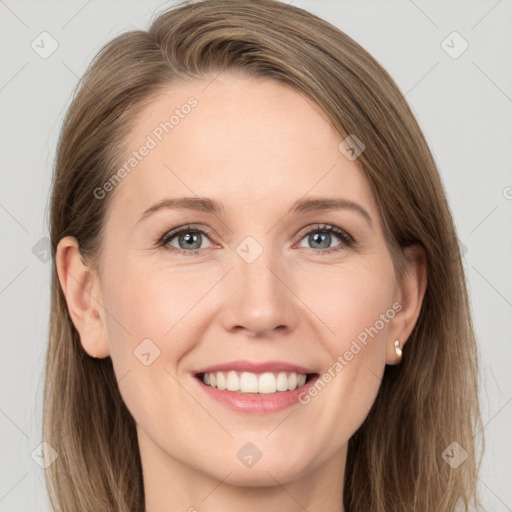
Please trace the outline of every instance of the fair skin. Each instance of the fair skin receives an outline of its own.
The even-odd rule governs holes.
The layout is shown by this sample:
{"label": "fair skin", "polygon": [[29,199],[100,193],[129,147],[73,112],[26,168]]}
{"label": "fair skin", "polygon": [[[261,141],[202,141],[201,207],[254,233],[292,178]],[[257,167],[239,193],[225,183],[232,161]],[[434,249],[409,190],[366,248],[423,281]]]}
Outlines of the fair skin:
{"label": "fair skin", "polygon": [[[395,340],[405,343],[417,320],[425,288],[425,257],[415,247],[406,250],[407,270],[400,280],[396,276],[374,196],[358,161],[350,161],[337,149],[342,139],[313,102],[285,85],[267,80],[225,75],[167,89],[144,108],[129,138],[130,153],[140,147],[153,130],[192,95],[199,103],[117,186],[108,213],[99,270],[81,261],[75,238],[65,236],[58,245],[57,260],[59,279],[84,350],[92,356],[112,358],[122,397],[136,422],[143,470],[147,511],[219,511],[343,511],[342,488],[348,441],[364,420],[374,402],[386,364],[396,364]],[[365,328],[373,325],[396,302],[402,307],[308,404],[296,403],[280,411],[257,414],[232,409],[211,398],[193,372],[201,368],[230,361],[283,361],[308,368],[322,376]],[[223,204],[221,213],[163,208],[139,221],[144,211],[162,199],[184,197],[208,197]],[[199,234],[199,255],[181,254],[171,249],[192,250],[176,236],[163,248],[155,242],[165,233],[189,223],[212,230],[210,235]],[[369,219],[356,208],[288,212],[296,200],[314,198],[343,198],[363,208]],[[147,338],[160,349],[160,355],[147,367],[132,352]],[[250,235],[264,251],[252,262],[246,261],[235,249]],[[252,467],[243,464],[236,453],[250,441],[262,455]],[[355,246],[322,229],[324,224],[342,229],[355,239]],[[303,231],[316,226],[314,241]],[[324,235],[325,244],[313,242]]]}

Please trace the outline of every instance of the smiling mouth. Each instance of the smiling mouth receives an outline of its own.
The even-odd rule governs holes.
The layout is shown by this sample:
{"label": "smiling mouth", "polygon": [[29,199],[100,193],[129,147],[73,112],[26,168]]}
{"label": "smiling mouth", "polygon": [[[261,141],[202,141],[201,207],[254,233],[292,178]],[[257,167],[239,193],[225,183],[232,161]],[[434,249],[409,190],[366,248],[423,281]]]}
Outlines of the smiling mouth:
{"label": "smiling mouth", "polygon": [[204,372],[196,374],[195,377],[200,380],[202,384],[211,387],[220,391],[227,391],[236,392],[240,394],[260,394],[264,395],[275,394],[298,389],[309,383],[309,381],[319,375],[315,373],[302,373],[282,371],[280,372],[264,372],[260,373],[232,371],[217,371],[215,372]]}

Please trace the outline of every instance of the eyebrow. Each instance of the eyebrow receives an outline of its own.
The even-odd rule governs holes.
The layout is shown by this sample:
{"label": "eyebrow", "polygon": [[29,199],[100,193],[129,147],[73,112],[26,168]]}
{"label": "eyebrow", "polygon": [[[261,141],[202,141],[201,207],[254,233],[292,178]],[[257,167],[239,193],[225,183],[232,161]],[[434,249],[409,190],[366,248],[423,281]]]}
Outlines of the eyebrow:
{"label": "eyebrow", "polygon": [[[178,198],[166,198],[159,201],[144,211],[137,224],[155,212],[162,209],[186,209],[219,215],[223,213],[224,209],[223,204],[210,198],[194,197],[182,197]],[[301,198],[293,203],[288,213],[304,213],[314,211],[339,210],[350,210],[359,213],[372,227],[372,219],[368,212],[358,203],[342,198]]]}
{"label": "eyebrow", "polygon": [[179,198],[166,198],[154,204],[145,211],[137,222],[137,224],[155,212],[162,209],[187,209],[215,214],[220,214],[223,212],[223,208],[222,204],[212,199],[197,197],[183,197]]}
{"label": "eyebrow", "polygon": [[372,219],[369,213],[358,203],[342,198],[307,198],[305,199],[300,199],[294,202],[290,211],[292,213],[303,213],[311,211],[339,210],[340,209],[353,211],[362,215],[371,227],[372,225]]}

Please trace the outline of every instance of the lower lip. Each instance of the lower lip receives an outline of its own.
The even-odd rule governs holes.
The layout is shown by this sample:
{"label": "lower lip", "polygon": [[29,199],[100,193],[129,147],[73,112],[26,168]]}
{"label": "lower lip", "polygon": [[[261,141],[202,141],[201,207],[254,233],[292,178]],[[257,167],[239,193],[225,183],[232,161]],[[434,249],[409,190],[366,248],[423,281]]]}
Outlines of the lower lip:
{"label": "lower lip", "polygon": [[298,403],[300,394],[307,394],[309,387],[313,386],[318,378],[317,374],[304,385],[292,391],[277,392],[272,394],[248,393],[242,393],[225,390],[221,390],[205,384],[198,378],[194,377],[203,391],[213,399],[238,412],[258,414],[262,414],[278,412]]}

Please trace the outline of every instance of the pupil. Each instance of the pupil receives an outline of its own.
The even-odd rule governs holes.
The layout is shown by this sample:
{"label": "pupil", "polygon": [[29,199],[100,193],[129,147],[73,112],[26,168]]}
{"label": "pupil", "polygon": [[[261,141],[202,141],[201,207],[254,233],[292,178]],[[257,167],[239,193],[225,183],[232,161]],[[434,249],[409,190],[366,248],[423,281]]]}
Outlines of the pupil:
{"label": "pupil", "polygon": [[316,233],[312,235],[310,235],[310,242],[315,246],[315,244],[320,244],[315,247],[324,248],[328,248],[330,245],[331,238],[329,234],[325,233],[321,234],[322,233]]}
{"label": "pupil", "polygon": [[196,234],[193,234],[187,233],[185,234],[180,236],[180,242],[185,242],[186,246],[186,248],[191,249],[196,249],[200,248],[201,243],[200,240],[200,235]]}

